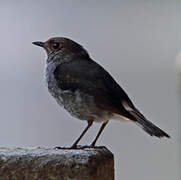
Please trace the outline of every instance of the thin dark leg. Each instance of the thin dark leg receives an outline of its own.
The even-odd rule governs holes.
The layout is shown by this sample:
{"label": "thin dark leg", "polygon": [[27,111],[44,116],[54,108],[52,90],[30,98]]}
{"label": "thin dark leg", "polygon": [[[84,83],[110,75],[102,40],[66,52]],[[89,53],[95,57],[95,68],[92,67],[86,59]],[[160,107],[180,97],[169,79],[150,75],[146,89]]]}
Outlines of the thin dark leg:
{"label": "thin dark leg", "polygon": [[87,120],[88,124],[87,126],[79,137],[74,143],[71,148],[76,148],[77,146],[77,145],[81,139],[85,134],[89,128],[90,128],[93,123],[93,121],[88,121]]}
{"label": "thin dark leg", "polygon": [[96,137],[90,146],[90,147],[94,147],[97,141],[97,140],[101,134],[106,125],[107,125],[108,121],[106,122],[104,122],[101,127]]}

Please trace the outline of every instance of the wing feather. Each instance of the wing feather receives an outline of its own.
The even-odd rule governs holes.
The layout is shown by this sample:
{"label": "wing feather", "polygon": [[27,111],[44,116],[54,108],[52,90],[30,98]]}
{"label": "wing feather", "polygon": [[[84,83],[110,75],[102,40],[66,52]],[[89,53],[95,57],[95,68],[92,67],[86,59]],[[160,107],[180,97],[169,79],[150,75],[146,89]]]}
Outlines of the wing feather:
{"label": "wing feather", "polygon": [[103,109],[116,113],[131,119],[134,120],[133,116],[126,110],[122,104],[123,101],[126,101],[129,105],[130,107],[134,107],[133,103],[131,101],[125,92],[107,71],[94,61],[90,59],[76,59],[74,60],[60,65],[56,68],[54,72],[55,78],[59,87],[65,90],[69,89],[73,91],[79,90],[83,92],[87,93],[95,97],[95,101],[96,105]]}

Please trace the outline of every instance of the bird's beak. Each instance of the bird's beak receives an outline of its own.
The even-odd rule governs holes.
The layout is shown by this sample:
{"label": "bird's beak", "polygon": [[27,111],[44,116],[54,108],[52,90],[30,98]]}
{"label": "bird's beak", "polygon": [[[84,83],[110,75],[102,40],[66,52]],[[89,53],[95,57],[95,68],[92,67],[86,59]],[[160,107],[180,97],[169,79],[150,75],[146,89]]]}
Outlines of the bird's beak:
{"label": "bird's beak", "polygon": [[36,42],[32,42],[32,44],[39,46],[44,48],[45,47],[45,43],[44,42],[40,42],[38,41]]}

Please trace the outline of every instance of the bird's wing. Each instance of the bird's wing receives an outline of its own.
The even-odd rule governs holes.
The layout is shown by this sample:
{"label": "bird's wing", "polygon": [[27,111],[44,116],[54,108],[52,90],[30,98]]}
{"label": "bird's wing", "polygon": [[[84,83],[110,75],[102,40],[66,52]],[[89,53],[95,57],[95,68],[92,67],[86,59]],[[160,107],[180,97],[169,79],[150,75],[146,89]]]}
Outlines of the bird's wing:
{"label": "bird's wing", "polygon": [[171,137],[167,133],[162,130],[149,121],[138,111],[124,91],[116,82],[109,73],[105,70],[98,64],[92,60],[86,59],[76,59],[70,62],[59,65],[55,70],[54,73],[55,78],[59,87],[65,90],[69,90],[74,91],[78,90],[94,96],[96,105],[101,108],[108,111],[118,114],[127,118],[133,121],[142,127],[144,131],[145,131],[152,136],[156,136],[160,138],[163,137]]}
{"label": "bird's wing", "polygon": [[107,71],[102,68],[99,64],[90,59],[76,59],[69,62],[61,64],[55,69],[54,74],[56,80],[59,87],[65,90],[69,90],[74,91],[79,90],[83,92],[87,93],[95,97],[95,104],[103,109],[116,113],[128,118],[134,120],[134,118],[125,108],[123,102],[127,104],[129,107],[133,108],[134,106],[133,104],[127,95],[124,91],[117,83]]}

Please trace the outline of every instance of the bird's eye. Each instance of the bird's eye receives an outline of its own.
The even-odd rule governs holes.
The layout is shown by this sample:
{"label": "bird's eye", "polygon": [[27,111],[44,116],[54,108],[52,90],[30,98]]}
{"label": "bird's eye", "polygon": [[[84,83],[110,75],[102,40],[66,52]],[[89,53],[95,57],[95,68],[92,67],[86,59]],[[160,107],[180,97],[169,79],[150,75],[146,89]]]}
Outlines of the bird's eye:
{"label": "bird's eye", "polygon": [[59,43],[55,42],[52,44],[53,49],[57,50],[59,47]]}

